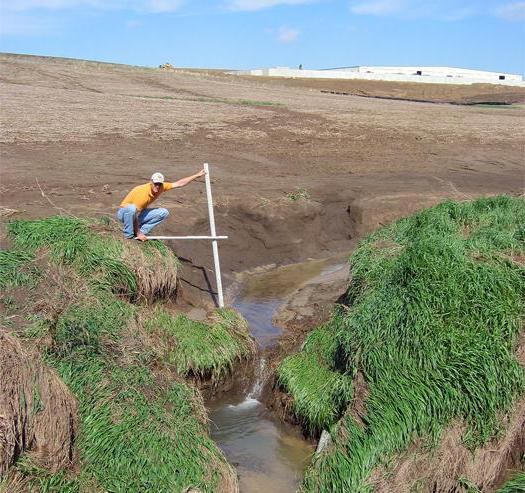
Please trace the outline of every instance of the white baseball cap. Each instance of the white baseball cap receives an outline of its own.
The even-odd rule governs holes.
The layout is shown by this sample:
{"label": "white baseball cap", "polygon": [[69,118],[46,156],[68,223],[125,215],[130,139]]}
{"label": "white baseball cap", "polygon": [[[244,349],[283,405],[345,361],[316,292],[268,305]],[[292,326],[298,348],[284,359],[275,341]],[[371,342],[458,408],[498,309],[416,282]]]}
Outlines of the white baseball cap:
{"label": "white baseball cap", "polygon": [[155,172],[151,177],[151,181],[154,183],[164,183],[165,180],[164,175],[159,172]]}

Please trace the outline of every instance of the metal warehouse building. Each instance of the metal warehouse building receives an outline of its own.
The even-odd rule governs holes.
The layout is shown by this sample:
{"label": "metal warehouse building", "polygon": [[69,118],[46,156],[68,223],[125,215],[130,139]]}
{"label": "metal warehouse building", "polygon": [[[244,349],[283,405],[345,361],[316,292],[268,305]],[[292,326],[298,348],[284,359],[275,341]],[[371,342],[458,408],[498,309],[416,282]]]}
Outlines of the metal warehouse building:
{"label": "metal warehouse building", "polygon": [[522,75],[459,68],[443,67],[429,67],[419,66],[407,67],[373,66],[354,66],[336,68],[312,70],[295,69],[284,67],[267,68],[234,72],[238,74],[261,76],[298,78],[356,79],[415,82],[426,83],[441,83],[464,84],[483,83],[525,86]]}

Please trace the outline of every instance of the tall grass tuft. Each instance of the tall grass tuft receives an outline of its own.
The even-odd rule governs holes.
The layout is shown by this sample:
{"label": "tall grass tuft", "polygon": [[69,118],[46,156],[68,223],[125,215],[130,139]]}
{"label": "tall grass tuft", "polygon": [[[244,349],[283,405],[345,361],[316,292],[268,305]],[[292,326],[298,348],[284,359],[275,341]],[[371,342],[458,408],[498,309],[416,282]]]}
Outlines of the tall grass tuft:
{"label": "tall grass tuft", "polygon": [[5,250],[0,250],[0,288],[4,289],[8,287],[16,287],[24,285],[32,285],[37,281],[39,274],[37,268],[32,264],[34,257],[31,253]]}
{"label": "tall grass tuft", "polygon": [[[470,203],[447,202],[399,221],[372,234],[362,242],[350,259],[352,276],[346,297],[348,306],[339,309],[331,322],[342,374],[355,375],[358,371],[364,375],[368,390],[364,423],[357,423],[349,412],[331,429],[335,444],[315,459],[306,476],[304,488],[310,491],[367,491],[366,478],[384,459],[406,448],[415,437],[428,436],[438,437],[443,427],[454,418],[463,418],[468,426],[463,440],[472,448],[484,443],[497,433],[499,416],[509,410],[515,398],[525,391],[524,371],[515,357],[517,340],[522,329],[525,295],[525,200],[501,196],[480,199]],[[308,384],[293,386],[289,377],[284,382],[299,407]],[[306,346],[296,358],[307,358],[309,351]],[[305,411],[304,416],[315,424],[315,414]],[[316,379],[327,371],[320,365]],[[278,372],[286,368],[287,360]]]}
{"label": "tall grass tuft", "polygon": [[209,378],[216,379],[231,369],[235,362],[252,355],[255,350],[254,340],[250,337],[245,320],[234,311],[225,309],[217,311],[217,320],[211,325],[191,320],[182,314],[174,315],[162,308],[158,308],[151,319],[147,321],[145,325],[146,329],[157,334],[164,340],[166,347],[166,357],[168,361],[176,366],[178,373],[184,376],[194,376],[198,378]]}
{"label": "tall grass tuft", "polygon": [[336,369],[337,355],[337,344],[331,326],[327,324],[311,332],[306,341],[302,351],[284,359],[277,372],[278,383],[293,396],[293,411],[312,435],[318,434],[321,430],[329,427],[341,416],[352,397],[352,377],[341,373]]}
{"label": "tall grass tuft", "polygon": [[81,219],[57,216],[39,220],[21,220],[11,221],[8,225],[8,230],[17,247],[33,253],[40,249],[47,248],[56,262],[71,265],[94,285],[128,296],[133,301],[143,298],[147,300],[170,297],[175,293],[177,285],[177,273],[178,261],[171,251],[160,242],[152,241],[143,245],[130,241],[124,242],[111,227]]}
{"label": "tall grass tuft", "polygon": [[507,481],[503,486],[496,491],[496,493],[525,493],[525,472],[520,472],[512,478]]}

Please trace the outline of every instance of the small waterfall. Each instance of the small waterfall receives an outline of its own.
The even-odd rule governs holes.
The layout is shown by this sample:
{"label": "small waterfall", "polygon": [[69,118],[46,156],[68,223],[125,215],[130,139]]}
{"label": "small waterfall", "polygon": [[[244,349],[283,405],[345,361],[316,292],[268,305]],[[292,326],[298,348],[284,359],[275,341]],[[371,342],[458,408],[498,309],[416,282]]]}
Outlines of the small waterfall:
{"label": "small waterfall", "polygon": [[253,384],[247,396],[247,400],[255,400],[259,398],[262,391],[264,382],[264,375],[266,368],[266,358],[263,356],[261,356],[255,375],[255,379]]}

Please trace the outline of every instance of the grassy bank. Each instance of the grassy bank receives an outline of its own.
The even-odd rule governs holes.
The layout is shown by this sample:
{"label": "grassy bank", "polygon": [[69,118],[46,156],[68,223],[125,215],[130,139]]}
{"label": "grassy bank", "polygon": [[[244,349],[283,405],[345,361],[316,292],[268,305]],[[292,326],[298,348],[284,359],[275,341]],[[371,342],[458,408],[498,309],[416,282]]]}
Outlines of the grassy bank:
{"label": "grassy bank", "polygon": [[110,225],[62,217],[36,221],[13,221],[7,227],[14,248],[1,256],[5,293],[11,305],[19,301],[16,290],[23,287],[26,306],[23,312],[27,322],[11,329],[28,348],[38,348],[46,365],[55,371],[72,392],[78,403],[78,430],[74,438],[75,454],[69,467],[50,472],[29,444],[16,457],[2,485],[5,492],[21,485],[41,491],[74,492],[185,491],[190,487],[204,491],[236,491],[236,475],[208,434],[208,426],[200,392],[184,378],[198,373],[201,378],[216,379],[227,373],[236,360],[249,357],[254,349],[244,322],[236,313],[224,311],[217,314],[217,321],[211,325],[194,322],[163,307],[162,301],[175,295],[178,262],[172,252],[159,242],[143,244],[121,240]]}
{"label": "grassy bank", "polygon": [[[502,433],[502,418],[525,389],[524,370],[516,358],[516,347],[523,328],[525,289],[525,203],[524,199],[501,196],[464,203],[447,202],[381,229],[364,240],[350,259],[352,276],[346,297],[346,306],[339,307],[329,323],[311,334],[301,352],[284,360],[277,373],[281,386],[293,396],[293,410],[309,429],[328,428],[331,433],[333,444],[316,457],[306,476],[303,488],[308,491],[371,491],[370,474],[380,466],[388,468],[388,462],[419,437],[431,444],[438,444],[443,428],[454,419],[461,419],[466,425],[462,441],[473,450]],[[358,374],[363,376],[365,389],[353,398],[348,378],[356,383]]]}

